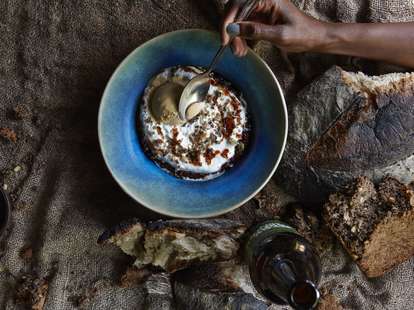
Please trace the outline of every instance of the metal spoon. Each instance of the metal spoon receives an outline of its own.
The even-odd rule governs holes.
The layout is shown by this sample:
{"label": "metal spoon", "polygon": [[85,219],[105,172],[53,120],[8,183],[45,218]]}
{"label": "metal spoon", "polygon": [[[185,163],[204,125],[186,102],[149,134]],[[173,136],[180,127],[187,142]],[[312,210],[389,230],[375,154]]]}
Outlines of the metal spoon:
{"label": "metal spoon", "polygon": [[[178,111],[179,115],[182,120],[190,120],[199,114],[203,108],[204,104],[203,102],[206,97],[210,87],[210,75],[220,59],[228,45],[230,44],[235,35],[231,35],[228,44],[222,45],[214,57],[210,65],[206,71],[190,80],[183,90],[180,98]],[[235,20],[236,22],[241,21],[247,18],[256,6],[257,0],[247,0],[242,9]]]}

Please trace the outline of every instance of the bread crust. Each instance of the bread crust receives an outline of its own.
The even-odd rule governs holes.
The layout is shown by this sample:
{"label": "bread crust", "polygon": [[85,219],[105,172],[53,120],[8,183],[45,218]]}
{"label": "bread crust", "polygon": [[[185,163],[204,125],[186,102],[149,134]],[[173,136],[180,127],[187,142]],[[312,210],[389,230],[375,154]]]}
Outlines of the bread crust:
{"label": "bread crust", "polygon": [[333,67],[299,94],[297,101],[290,106],[289,136],[284,158],[277,175],[280,181],[288,191],[307,203],[323,203],[331,193],[342,189],[360,175],[368,176],[377,182],[389,174],[403,182],[414,179],[414,74],[392,74],[375,77],[369,77],[359,73],[349,73],[338,67]]}

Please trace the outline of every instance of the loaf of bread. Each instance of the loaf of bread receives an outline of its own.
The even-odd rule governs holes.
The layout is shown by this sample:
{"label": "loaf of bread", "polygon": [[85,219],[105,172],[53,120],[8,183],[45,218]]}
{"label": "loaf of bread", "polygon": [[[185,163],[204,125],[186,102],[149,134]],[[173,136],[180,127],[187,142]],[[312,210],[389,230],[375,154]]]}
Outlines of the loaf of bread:
{"label": "loaf of bread", "polygon": [[414,180],[414,73],[396,73],[370,77],[360,73],[347,72],[338,67],[334,67],[298,94],[296,102],[289,105],[289,135],[285,154],[278,172],[279,183],[285,185],[288,190],[303,201],[319,204],[326,200],[329,194],[342,189],[359,175],[365,175],[377,182],[388,174],[403,182]]}
{"label": "loaf of bread", "polygon": [[376,186],[368,177],[360,177],[344,191],[330,195],[329,200],[324,207],[324,218],[330,228],[364,273],[369,277],[377,277],[414,255],[414,196],[413,187],[404,185],[392,177],[386,177]]}
{"label": "loaf of bread", "polygon": [[207,263],[230,260],[236,257],[240,246],[239,239],[247,228],[242,224],[234,221],[222,219],[201,220],[181,220],[157,221],[144,224],[137,219],[133,219],[104,232],[98,239],[98,244],[115,244],[125,253],[136,258],[134,264],[138,269],[154,267],[162,269],[170,273],[202,263]]}

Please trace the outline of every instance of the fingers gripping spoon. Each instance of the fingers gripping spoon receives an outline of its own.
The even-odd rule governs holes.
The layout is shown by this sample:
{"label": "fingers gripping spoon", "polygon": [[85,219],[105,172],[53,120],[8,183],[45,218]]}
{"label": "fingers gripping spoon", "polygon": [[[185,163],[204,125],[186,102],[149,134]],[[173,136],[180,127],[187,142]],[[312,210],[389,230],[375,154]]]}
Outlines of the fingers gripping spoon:
{"label": "fingers gripping spoon", "polygon": [[[234,37],[234,35],[230,35],[230,39],[228,43],[224,45],[222,45],[214,57],[210,65],[206,71],[190,80],[188,84],[184,88],[180,98],[178,111],[180,118],[184,121],[189,121],[200,113],[204,105],[204,101],[210,88],[210,76],[220,59],[228,45],[230,44]],[[237,17],[235,21],[241,21],[247,18],[256,6],[257,0],[248,0],[244,5]]]}

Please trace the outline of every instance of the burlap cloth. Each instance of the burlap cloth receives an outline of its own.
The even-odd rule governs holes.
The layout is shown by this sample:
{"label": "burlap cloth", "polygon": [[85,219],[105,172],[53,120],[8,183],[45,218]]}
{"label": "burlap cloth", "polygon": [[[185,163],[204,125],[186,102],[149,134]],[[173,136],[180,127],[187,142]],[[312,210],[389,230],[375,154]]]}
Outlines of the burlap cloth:
{"label": "burlap cloth", "polygon": [[[97,113],[102,92],[108,79],[119,62],[138,45],[162,33],[183,28],[197,28],[217,29],[219,17],[212,1],[168,0],[123,0],[105,1],[95,0],[73,1],[1,0],[0,5],[0,127],[12,128],[17,136],[17,142],[0,141],[0,181],[13,200],[12,221],[1,245],[0,276],[0,309],[19,309],[15,296],[16,287],[25,273],[48,278],[49,288],[45,309],[73,309],[79,302],[79,296],[83,296],[83,307],[90,309],[150,309],[156,296],[150,284],[123,289],[115,285],[130,260],[117,249],[109,247],[103,248],[96,244],[97,237],[105,229],[124,219],[137,216],[147,219],[160,217],[138,205],[120,190],[108,172],[100,155],[97,137]],[[405,263],[381,278],[367,281],[337,243],[330,254],[324,258],[324,285],[329,285],[347,309],[414,309],[414,260]],[[324,20],[351,22],[377,21],[381,22],[414,20],[414,2],[410,0],[295,0],[296,5],[311,15]],[[291,73],[275,48],[262,44],[256,49],[269,63],[284,87],[289,103],[296,91],[335,62],[348,68],[365,69],[369,73],[380,72],[384,67],[344,58],[308,55],[290,57],[297,73]],[[247,206],[232,214],[237,218]]]}

